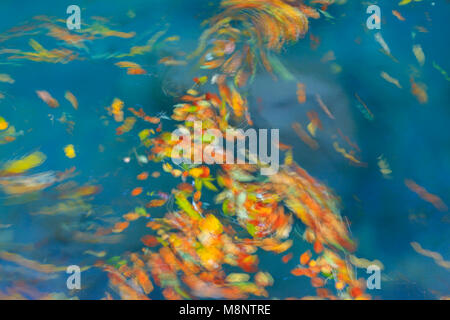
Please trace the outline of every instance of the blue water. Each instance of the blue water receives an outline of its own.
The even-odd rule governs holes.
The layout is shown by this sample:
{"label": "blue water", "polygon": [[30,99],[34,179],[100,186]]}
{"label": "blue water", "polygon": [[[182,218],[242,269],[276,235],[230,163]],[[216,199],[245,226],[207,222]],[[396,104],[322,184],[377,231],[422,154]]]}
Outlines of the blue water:
{"label": "blue water", "polygon": [[[348,218],[352,235],[358,243],[357,256],[381,261],[384,266],[381,289],[368,292],[377,299],[435,299],[450,294],[450,271],[414,251],[410,244],[414,241],[450,260],[449,211],[441,212],[405,187],[404,179],[411,179],[450,205],[450,136],[448,128],[450,117],[450,82],[432,66],[433,61],[450,73],[448,32],[449,1],[424,1],[400,7],[393,1],[376,1],[382,11],[382,27],[380,31],[366,29],[366,1],[350,1],[346,4],[329,6],[328,11],[335,19],[311,20],[310,32],[322,41],[316,50],[311,49],[309,35],[281,52],[279,59],[301,79],[302,75],[327,81],[339,87],[346,100],[334,124],[358,144],[361,150],[360,157],[368,167],[354,167],[331,148],[331,138],[323,137],[324,147],[314,152],[302,143],[291,130],[285,129],[283,142],[295,146],[294,159],[313,176],[324,182],[341,197],[342,215]],[[85,202],[89,207],[64,214],[48,216],[36,214],[42,207],[56,204],[55,193],[50,190],[33,199],[18,199],[0,192],[0,224],[13,226],[0,229],[0,248],[43,263],[88,266],[98,259],[83,253],[87,250],[106,251],[108,257],[141,249],[140,237],[146,229],[144,220],[134,223],[122,235],[121,242],[113,244],[88,244],[72,240],[76,232],[107,224],[146,202],[129,196],[131,189],[142,185],[146,191],[159,190],[169,191],[178,181],[166,176],[137,183],[135,178],[143,169],[134,158],[133,147],[140,144],[136,134],[143,126],[138,123],[131,133],[118,137],[115,133],[116,125],[105,109],[115,97],[122,99],[126,106],[142,107],[148,114],[169,113],[176,100],[161,89],[186,84],[196,73],[178,67],[166,68],[157,63],[165,54],[179,51],[192,52],[202,31],[201,22],[218,11],[218,2],[134,0],[124,1],[79,1],[75,3],[82,8],[82,20],[94,16],[108,17],[114,29],[138,34],[132,39],[108,38],[87,43],[91,57],[126,51],[133,45],[141,45],[152,35],[168,26],[167,36],[180,35],[181,41],[141,57],[125,58],[141,64],[151,74],[144,76],[130,76],[113,64],[118,60],[101,58],[57,64],[20,60],[13,64],[0,54],[0,72],[12,75],[15,84],[0,83],[0,92],[6,96],[0,102],[0,115],[25,134],[14,142],[0,146],[0,163],[40,149],[48,158],[38,171],[63,171],[74,166],[79,174],[71,180],[81,185],[100,185],[102,191]],[[101,299],[107,289],[107,276],[95,267],[83,273],[83,290],[74,293],[67,289],[64,274],[49,278],[0,259],[0,292],[25,283],[41,292],[57,292],[85,299]],[[54,16],[65,20],[68,1],[12,1],[2,0],[0,4],[0,33],[40,15]],[[315,294],[307,279],[292,276],[289,272],[297,262],[297,257],[285,265],[271,253],[261,254],[260,264],[275,277],[275,285],[269,289],[270,297],[282,298]],[[415,68],[421,75],[415,79],[427,85],[428,103],[421,106],[410,91],[410,76]],[[264,103],[276,103],[279,99],[295,100],[295,89],[257,93]],[[48,90],[62,105],[52,110],[36,97],[35,90]],[[10,48],[30,50],[27,43],[30,35],[0,42],[0,49]],[[392,179],[384,179],[377,165],[379,155],[384,155],[392,170]],[[337,74],[331,72],[331,63],[321,63],[320,59],[330,50],[334,51],[335,61],[343,70]],[[384,55],[374,37],[376,31],[381,33],[397,62]],[[374,114],[374,121],[367,121],[357,107],[356,92]],[[413,44],[421,44],[426,57],[425,65],[420,68],[412,52]],[[62,43],[43,35],[33,35],[45,48],[54,48]],[[64,111],[75,124],[73,134],[67,133],[65,125],[58,121]],[[67,89],[78,98],[79,108],[76,112],[63,97]],[[399,80],[403,88],[399,89],[378,76],[382,70]],[[61,150],[70,143],[76,147],[77,158],[68,159]],[[298,238],[293,252],[302,252],[308,247]],[[145,164],[145,171],[161,171],[159,164]],[[394,9],[400,11],[407,21],[400,21],[390,13]],[[286,129],[294,119],[285,112]],[[325,102],[330,109],[341,102],[329,100]],[[131,8],[137,14],[134,19],[126,15]],[[163,298],[156,289],[150,297]],[[428,32],[418,32],[415,26],[425,27]],[[132,157],[130,164],[123,163],[123,157]],[[367,277],[363,269],[359,269],[359,277]],[[421,215],[418,220],[411,219],[411,215]]]}

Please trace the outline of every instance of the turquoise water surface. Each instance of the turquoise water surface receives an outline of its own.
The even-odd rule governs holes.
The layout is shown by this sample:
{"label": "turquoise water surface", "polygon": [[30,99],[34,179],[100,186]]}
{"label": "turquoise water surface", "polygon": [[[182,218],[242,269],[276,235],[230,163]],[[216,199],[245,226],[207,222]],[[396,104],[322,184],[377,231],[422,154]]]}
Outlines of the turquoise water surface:
{"label": "turquoise water surface", "polygon": [[[280,129],[281,142],[293,147],[295,160],[314,177],[328,186],[341,198],[341,211],[358,246],[355,255],[372,261],[379,260],[383,264],[381,289],[367,291],[374,299],[438,299],[450,295],[450,236],[448,207],[438,208],[407,187],[405,180],[410,180],[440,198],[443,204],[450,205],[450,78],[438,69],[450,72],[448,31],[449,1],[422,1],[399,6],[397,1],[372,1],[381,8],[381,30],[366,29],[368,1],[341,1],[328,7],[319,20],[310,19],[309,31],[303,39],[282,49],[278,57],[297,81],[275,80],[260,68],[246,93],[255,127]],[[0,5],[0,73],[9,75],[15,82],[0,82],[0,115],[16,130],[15,141],[0,145],[0,164],[39,151],[46,155],[46,162],[26,174],[49,172],[56,174],[75,167],[75,173],[64,186],[97,186],[97,193],[71,202],[66,208],[57,207],[65,190],[57,184],[39,191],[12,194],[0,189],[0,251],[17,254],[40,264],[92,266],[100,259],[105,260],[142,249],[141,238],[147,230],[146,223],[153,218],[139,219],[109,242],[87,237],[101,227],[111,227],[124,214],[149,201],[129,194],[135,187],[144,187],[144,193],[163,191],[169,193],[180,181],[162,172],[160,163],[140,163],[136,156],[144,153],[137,133],[147,126],[138,121],[131,132],[118,136],[116,132],[117,125],[107,111],[114,98],[121,98],[127,107],[143,108],[148,115],[170,115],[180,93],[189,88],[198,68],[196,61],[188,60],[186,66],[166,66],[157,62],[168,55],[182,60],[195,49],[204,27],[201,22],[220,11],[219,1],[138,0],[118,1],[23,1],[1,0]],[[7,296],[18,290],[26,298],[40,298],[44,293],[63,298],[100,299],[109,288],[107,275],[98,268],[92,267],[82,272],[82,290],[67,290],[65,272],[42,272],[0,257],[0,294]],[[25,30],[20,36],[8,38],[8,29],[38,23],[32,17],[45,15],[55,21],[67,19],[66,9],[71,3],[81,7],[81,30],[96,21],[104,21],[110,29],[134,34],[132,38],[112,37],[84,40],[84,48],[74,48],[40,30]],[[275,282],[268,290],[270,299],[315,295],[307,277],[294,277],[290,272],[298,262],[298,255],[309,248],[293,230],[291,237],[297,239],[292,249],[295,258],[284,265],[277,254],[261,252],[259,265],[272,274]],[[29,39],[33,39],[47,49],[67,48],[77,53],[79,58],[67,63],[55,63],[12,58],[8,49],[31,51]],[[308,125],[307,111],[313,109],[319,112],[324,128],[316,134],[320,149],[312,150],[295,133],[291,126],[294,121]],[[332,146],[339,130],[360,148],[356,155],[363,165],[355,165]],[[158,41],[152,51],[138,56],[117,58],[134,46],[141,45],[162,29],[166,32],[163,37],[178,36],[180,40]],[[127,75],[126,70],[115,65],[119,61],[134,61],[148,72],[144,75]],[[51,108],[36,96],[36,90],[48,90],[59,102],[60,108]],[[422,104],[411,91],[411,79],[426,86],[427,102]],[[418,242],[422,248],[441,254],[444,263],[418,253],[411,244]],[[307,101],[303,106],[297,103],[296,82],[306,83]],[[143,171],[161,171],[161,177],[138,181],[135,177]],[[317,93],[336,117],[330,120],[317,105]],[[413,45],[420,45],[426,58],[422,66],[413,53]],[[78,100],[78,111],[63,97],[66,91],[72,92]],[[378,32],[390,48],[391,56],[383,52],[375,37]],[[68,158],[63,150],[69,143],[75,147],[76,158]],[[380,171],[380,159],[384,159],[392,172],[384,176]],[[398,81],[401,88],[383,79],[380,72],[385,72]],[[174,126],[173,120],[162,119],[166,132]],[[148,297],[162,299],[161,291],[157,287]],[[152,210],[152,217],[162,216],[165,207]],[[369,108],[371,116],[362,112],[361,100]],[[401,21],[391,13],[396,9],[406,20]],[[358,277],[369,277],[364,269],[358,268]],[[296,222],[294,230],[302,230],[301,222]],[[100,258],[92,255],[103,251],[106,255]]]}

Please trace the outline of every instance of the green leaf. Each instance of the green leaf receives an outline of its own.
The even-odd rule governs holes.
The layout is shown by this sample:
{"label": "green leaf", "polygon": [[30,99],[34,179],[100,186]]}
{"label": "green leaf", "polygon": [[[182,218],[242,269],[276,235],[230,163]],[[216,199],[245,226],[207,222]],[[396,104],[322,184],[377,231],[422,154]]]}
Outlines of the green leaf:
{"label": "green leaf", "polygon": [[136,207],[134,211],[136,211],[134,212],[141,216],[146,216],[147,214],[146,209],[142,207]]}
{"label": "green leaf", "polygon": [[175,195],[176,204],[192,218],[196,219],[200,219],[202,218],[200,214],[194,209],[190,203],[186,198],[183,193],[180,192]]}
{"label": "green leaf", "polygon": [[203,179],[203,183],[206,188],[213,191],[218,192],[218,190],[216,186],[212,183],[210,181],[204,180]]}
{"label": "green leaf", "polygon": [[202,187],[202,180],[198,178],[197,177],[194,181],[194,183],[196,190],[201,191]]}
{"label": "green leaf", "polygon": [[256,227],[252,224],[247,224],[247,230],[252,237],[254,237],[256,232]]}
{"label": "green leaf", "polygon": [[234,212],[230,210],[229,211],[228,205],[230,201],[231,200],[227,199],[223,202],[222,207],[222,209],[225,215],[229,216],[233,216],[234,214]]}

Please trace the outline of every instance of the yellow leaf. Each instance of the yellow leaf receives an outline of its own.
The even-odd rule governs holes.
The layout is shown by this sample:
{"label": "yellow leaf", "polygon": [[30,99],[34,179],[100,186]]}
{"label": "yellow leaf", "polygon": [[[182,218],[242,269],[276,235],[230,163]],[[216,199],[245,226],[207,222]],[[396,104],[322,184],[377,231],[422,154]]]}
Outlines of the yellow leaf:
{"label": "yellow leaf", "polygon": [[72,144],[70,144],[64,147],[64,149],[65,155],[69,158],[74,158],[76,155],[74,147]]}
{"label": "yellow leaf", "polygon": [[31,154],[22,158],[22,159],[11,161],[6,164],[5,165],[3,171],[5,171],[5,173],[14,174],[19,174],[29,170],[40,165],[45,161],[46,157],[43,153],[39,152],[35,152]]}

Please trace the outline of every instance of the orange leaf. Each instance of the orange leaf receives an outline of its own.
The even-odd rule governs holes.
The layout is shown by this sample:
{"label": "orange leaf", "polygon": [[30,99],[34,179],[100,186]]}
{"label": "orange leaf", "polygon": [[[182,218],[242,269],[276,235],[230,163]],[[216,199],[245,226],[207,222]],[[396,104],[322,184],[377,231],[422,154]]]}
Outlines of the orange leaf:
{"label": "orange leaf", "polygon": [[300,263],[303,265],[307,264],[311,257],[311,253],[309,250],[305,252],[301,255],[300,259]]}
{"label": "orange leaf", "polygon": [[318,287],[322,287],[324,285],[324,281],[323,279],[318,277],[315,277],[311,279],[311,285],[316,288]]}
{"label": "orange leaf", "polygon": [[131,213],[128,213],[124,215],[123,214],[123,218],[127,220],[128,221],[132,221],[137,220],[140,216],[140,215],[134,212],[129,212]]}
{"label": "orange leaf", "polygon": [[154,207],[159,207],[163,206],[166,202],[166,200],[164,199],[154,199],[152,200],[145,205],[147,208]]}
{"label": "orange leaf", "polygon": [[147,179],[149,175],[148,172],[144,172],[140,173],[137,177],[138,180],[145,180]]}
{"label": "orange leaf", "polygon": [[142,237],[141,240],[145,246],[154,247],[158,245],[159,243],[156,237],[150,235],[146,235]]}
{"label": "orange leaf", "polygon": [[314,246],[314,248],[313,246],[315,252],[318,254],[322,252],[323,250],[323,246],[321,242],[317,240],[316,242],[315,240]]}
{"label": "orange leaf", "polygon": [[132,196],[137,196],[141,194],[143,190],[143,188],[141,187],[136,187],[138,188],[134,188],[131,193]]}
{"label": "orange leaf", "polygon": [[294,254],[290,253],[282,257],[282,261],[283,263],[287,263],[288,262],[292,259],[293,255]]}
{"label": "orange leaf", "polygon": [[125,221],[126,222],[119,222],[114,225],[113,232],[118,233],[122,232],[124,230],[129,226],[129,222]]}

